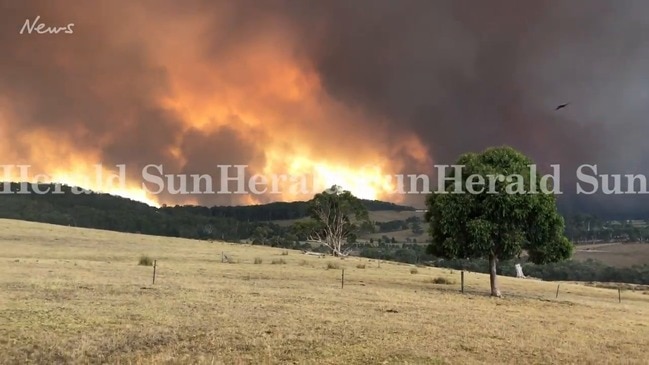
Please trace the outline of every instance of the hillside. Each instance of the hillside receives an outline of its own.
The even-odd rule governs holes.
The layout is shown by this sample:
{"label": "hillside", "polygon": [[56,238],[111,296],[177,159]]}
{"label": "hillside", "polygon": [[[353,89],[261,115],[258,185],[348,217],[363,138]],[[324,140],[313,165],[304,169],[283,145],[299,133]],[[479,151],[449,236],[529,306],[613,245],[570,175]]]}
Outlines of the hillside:
{"label": "hillside", "polygon": [[[289,225],[275,224],[276,219],[303,219],[307,214],[307,202],[280,202],[263,205],[222,207],[180,206],[164,206],[159,209],[146,204],[117,196],[96,193],[86,194],[72,194],[72,187],[63,186],[63,194],[0,194],[0,218],[15,219],[54,224],[152,235],[201,239],[219,239],[238,242],[252,238],[261,229],[267,232],[267,239],[274,239],[276,244],[287,242],[291,244],[299,238],[290,232]],[[404,212],[415,212],[414,208],[373,200],[361,201],[369,211],[393,212],[397,215]],[[18,183],[12,183],[12,191],[18,191],[19,187]],[[39,185],[39,190],[44,191],[52,185]]]}
{"label": "hillside", "polygon": [[[0,314],[0,363],[149,363],[178,362],[200,364],[265,363],[344,364],[393,363],[457,364],[582,363],[640,363],[646,359],[645,340],[649,334],[649,294],[622,290],[620,304],[617,291],[560,282],[559,297],[555,298],[557,283],[500,277],[505,299],[488,298],[488,276],[472,273],[466,275],[466,294],[459,293],[459,272],[445,269],[417,267],[357,258],[343,260],[310,257],[291,250],[119,233],[0,219]],[[156,281],[152,286],[152,267],[137,265],[141,254],[157,260]],[[222,253],[229,257],[233,263],[221,263]],[[341,269],[346,280],[341,288]]]}
{"label": "hillside", "polygon": [[[64,186],[62,190],[65,194],[0,194],[0,218],[16,219],[89,228],[97,228],[129,232],[171,236],[180,236],[194,238],[188,231],[209,224],[213,226],[213,231],[219,231],[220,235],[212,238],[227,238],[233,239],[248,238],[251,234],[246,230],[238,231],[233,227],[239,227],[233,222],[252,223],[266,223],[280,220],[293,220],[307,217],[308,203],[303,201],[291,202],[278,202],[262,205],[240,206],[216,206],[212,207],[194,206],[164,206],[159,209],[146,204],[117,196],[97,193],[85,194],[75,194],[71,192],[74,187]],[[396,217],[408,212],[416,213],[414,208],[375,200],[362,200],[363,205],[371,212],[394,212]],[[52,185],[40,184],[37,189],[44,191],[48,188],[53,190]],[[13,192],[20,190],[18,183],[11,183]],[[30,185],[29,191],[34,191]]]}
{"label": "hillside", "polygon": [[[292,224],[305,218],[270,220],[266,217],[299,217],[305,214],[306,202],[278,203],[246,207],[214,207],[180,206],[157,208],[121,197],[104,194],[33,194],[0,194],[0,218],[5,218],[150,235],[206,240],[225,240],[231,242],[250,242],[261,245],[293,249],[326,251],[322,246],[309,243],[305,232]],[[649,228],[642,225],[642,221],[605,222],[594,216],[575,215],[567,217],[566,234],[576,242],[622,242],[626,244],[612,247],[604,253],[578,249],[573,260],[556,264],[536,265],[515,260],[503,261],[500,272],[505,275],[515,275],[514,265],[521,262],[527,274],[546,280],[598,281],[649,284],[649,245],[637,244],[632,249],[628,242],[648,242]],[[423,220],[423,212],[385,202],[364,201],[374,224],[359,231],[354,244],[352,254],[368,258],[390,260],[414,264],[423,264],[452,268],[470,268],[475,271],[484,272],[488,266],[484,260],[441,260],[426,253],[427,225]]]}

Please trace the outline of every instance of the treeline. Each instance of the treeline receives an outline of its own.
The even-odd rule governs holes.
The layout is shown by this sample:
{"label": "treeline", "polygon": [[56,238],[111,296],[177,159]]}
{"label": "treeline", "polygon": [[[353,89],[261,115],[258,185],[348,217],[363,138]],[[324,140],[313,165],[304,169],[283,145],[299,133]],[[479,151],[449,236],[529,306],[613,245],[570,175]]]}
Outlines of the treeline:
{"label": "treeline", "polygon": [[[154,235],[202,239],[220,239],[234,241],[251,238],[258,227],[262,227],[268,236],[276,241],[281,237],[286,240],[289,229],[267,221],[273,220],[295,219],[307,216],[307,202],[274,203],[263,205],[226,207],[174,206],[166,206],[159,209],[140,202],[112,195],[95,193],[81,194],[73,192],[73,187],[65,186],[61,188],[62,194],[54,194],[54,185],[49,184],[27,185],[29,194],[17,194],[20,188],[19,184],[11,183],[11,189],[15,194],[0,194],[0,218],[16,219],[55,224]],[[414,208],[401,206],[386,202],[367,200],[363,201],[368,210],[414,210]],[[34,190],[43,191],[51,191],[47,194],[38,194]]]}
{"label": "treeline", "polygon": [[649,241],[649,227],[644,220],[605,221],[596,216],[579,214],[566,217],[565,221],[566,225],[565,234],[572,241],[576,243],[601,242],[642,242]]}
{"label": "treeline", "polygon": [[[552,264],[538,265],[527,262],[520,262],[512,260],[499,262],[498,274],[506,276],[516,276],[515,264],[520,263],[524,273],[527,276],[549,281],[618,282],[636,284],[649,285],[649,264],[620,268],[606,265],[598,261],[589,259],[584,261],[570,260]],[[489,270],[488,260],[448,260],[438,259],[431,262],[431,266],[476,272],[488,274]]]}
{"label": "treeline", "polygon": [[[513,260],[499,262],[498,275],[516,277],[515,264],[520,263],[525,275],[547,281],[611,282],[649,285],[649,264],[620,268],[610,266],[595,260],[589,259],[585,261],[570,260],[552,264],[538,265],[529,262]],[[411,264],[419,264],[436,267],[470,271],[487,274],[489,273],[489,265],[488,260],[479,259],[467,260],[450,260],[436,258],[426,253],[426,245],[411,244],[400,247],[365,247],[360,250],[360,256],[368,258],[401,262]]]}
{"label": "treeline", "polygon": [[[210,208],[200,207],[175,207],[170,209],[176,209],[187,210],[198,214],[219,217],[232,218],[244,221],[262,221],[285,220],[300,219],[308,216],[308,202],[301,201],[295,202],[277,202],[261,205],[239,206],[215,206]],[[414,211],[415,209],[411,207],[403,206],[392,203],[374,200],[362,200],[363,205],[370,211],[379,211],[383,210],[398,211]],[[166,210],[171,208],[162,208]]]}
{"label": "treeline", "polygon": [[[592,215],[573,215],[565,217],[565,234],[572,241],[576,243],[605,242],[642,242],[649,241],[649,225],[643,220],[603,221],[602,219]],[[386,233],[409,229],[411,229],[416,235],[425,232],[421,225],[426,224],[418,217],[414,216],[404,220],[395,220],[384,222],[376,222],[378,232],[382,233]]]}
{"label": "treeline", "polygon": [[421,234],[425,231],[422,226],[423,222],[422,219],[416,216],[412,216],[404,220],[393,220],[385,222],[375,222],[378,232],[382,233],[393,232],[403,230],[411,230],[415,234]]}
{"label": "treeline", "polygon": [[[0,194],[0,218],[15,219],[54,224],[153,235],[201,239],[219,239],[237,241],[242,237],[250,237],[258,224],[251,222],[240,221],[233,218],[219,217],[197,214],[192,209],[178,208],[158,209],[136,201],[106,194],[74,194],[71,187],[63,186],[63,194]],[[37,187],[43,192],[50,185],[41,184]],[[18,185],[12,183],[12,191],[18,191]]]}

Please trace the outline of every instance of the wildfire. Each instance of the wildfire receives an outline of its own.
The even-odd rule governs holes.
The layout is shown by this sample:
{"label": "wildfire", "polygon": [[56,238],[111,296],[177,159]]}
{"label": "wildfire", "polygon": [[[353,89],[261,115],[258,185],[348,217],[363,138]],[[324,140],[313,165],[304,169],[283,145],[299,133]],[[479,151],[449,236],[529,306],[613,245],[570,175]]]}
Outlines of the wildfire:
{"label": "wildfire", "polygon": [[[238,195],[239,203],[256,203],[271,200],[310,199],[312,193],[337,183],[364,199],[400,198],[389,194],[396,186],[390,175],[401,171],[409,160],[424,166],[429,163],[428,152],[417,136],[387,129],[387,121],[336,97],[325,87],[315,67],[295,49],[297,33],[267,18],[266,30],[216,49],[206,34],[228,33],[230,8],[224,5],[219,15],[159,12],[134,5],[116,17],[123,26],[113,31],[112,23],[102,24],[112,32],[91,32],[90,27],[103,25],[85,24],[85,33],[50,46],[59,40],[48,40],[50,58],[63,61],[50,65],[49,74],[73,72],[90,77],[72,78],[73,86],[54,85],[47,91],[53,97],[65,95],[63,106],[54,106],[49,97],[34,101],[28,92],[14,96],[0,88],[0,101],[5,100],[0,124],[4,145],[0,146],[1,164],[29,164],[34,174],[47,174],[47,180],[123,196],[157,206],[163,203],[190,204],[218,204],[218,197],[183,195],[176,196],[148,194],[143,188],[139,172],[145,164],[165,163],[165,173],[213,173],[218,164],[248,164],[252,173],[296,176],[313,175],[316,181],[309,194],[293,193],[289,181],[282,183],[281,194],[270,197]],[[85,42],[96,33],[108,38],[90,39],[93,52],[78,54],[75,42]],[[118,186],[110,183],[122,163],[130,170],[125,175],[126,183]],[[38,47],[19,42],[20,54],[31,59],[49,59],[33,56]],[[133,58],[137,66],[109,60],[120,59],[120,52]],[[24,177],[15,169],[6,178],[16,181]],[[21,111],[37,109],[42,112],[32,117]],[[18,127],[24,119],[29,122],[27,128]],[[28,176],[27,180],[33,182],[43,177]],[[53,108],[57,113],[48,113],[46,108]],[[76,88],[85,91],[73,95]],[[60,128],[51,128],[52,121]],[[95,116],[91,112],[108,114]]]}

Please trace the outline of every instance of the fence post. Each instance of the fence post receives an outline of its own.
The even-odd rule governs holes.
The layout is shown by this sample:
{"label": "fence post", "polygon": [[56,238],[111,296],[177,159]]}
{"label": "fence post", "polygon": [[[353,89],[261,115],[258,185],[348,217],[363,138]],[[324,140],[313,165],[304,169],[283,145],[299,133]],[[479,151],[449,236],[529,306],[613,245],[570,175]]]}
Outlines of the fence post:
{"label": "fence post", "polygon": [[464,273],[465,273],[463,269],[461,272],[461,293],[464,293]]}
{"label": "fence post", "polygon": [[342,269],[341,285],[341,289],[345,288],[344,287],[344,271],[346,270]]}
{"label": "fence post", "polygon": [[559,290],[560,283],[559,285],[558,283],[557,287],[555,299],[558,298]]}
{"label": "fence post", "polygon": [[158,260],[154,260],[153,269],[153,276],[152,285],[155,284],[156,271],[157,261]]}

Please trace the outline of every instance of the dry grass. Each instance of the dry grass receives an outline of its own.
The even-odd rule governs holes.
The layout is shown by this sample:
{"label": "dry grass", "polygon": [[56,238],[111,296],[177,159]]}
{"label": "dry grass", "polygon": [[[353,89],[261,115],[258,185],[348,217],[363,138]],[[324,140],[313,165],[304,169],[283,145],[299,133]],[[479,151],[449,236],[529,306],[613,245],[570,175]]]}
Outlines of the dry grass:
{"label": "dry grass", "polygon": [[[357,265],[369,262],[364,259],[329,260],[345,269],[345,286],[341,289],[341,270],[327,270],[323,260],[292,251],[286,256],[278,249],[145,236],[0,220],[0,363],[134,363],[251,364],[482,364],[559,363],[563,364],[646,363],[646,343],[649,333],[649,295],[624,290],[619,304],[617,291],[562,282],[558,299],[554,299],[557,283],[500,277],[505,299],[488,298],[488,277],[470,272],[465,275],[466,294],[459,294],[459,284],[432,284],[439,276],[459,283],[459,272],[421,267],[418,275],[411,275],[405,266],[385,262],[358,270]],[[157,282],[151,286],[152,267],[139,266],[137,260],[143,251],[157,259]],[[236,259],[236,264],[221,263],[221,251]],[[286,265],[271,265],[272,260],[285,259]],[[263,258],[263,264],[254,264],[256,258]]]}
{"label": "dry grass", "polygon": [[574,256],[576,260],[584,260],[591,259],[600,261],[608,265],[618,267],[629,267],[635,265],[642,265],[649,262],[649,243],[602,243],[604,244],[578,245]]}

